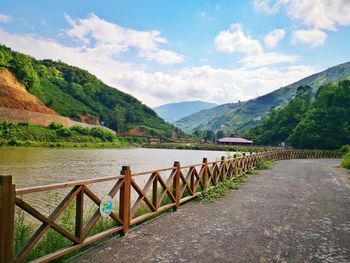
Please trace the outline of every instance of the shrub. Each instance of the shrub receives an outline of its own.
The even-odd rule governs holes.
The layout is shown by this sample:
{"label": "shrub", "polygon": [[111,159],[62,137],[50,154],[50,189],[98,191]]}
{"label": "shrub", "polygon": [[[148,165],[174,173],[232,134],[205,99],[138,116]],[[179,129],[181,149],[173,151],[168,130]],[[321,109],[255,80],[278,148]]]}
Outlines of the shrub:
{"label": "shrub", "polygon": [[348,152],[344,157],[342,161],[342,166],[347,169],[350,169],[350,152]]}
{"label": "shrub", "polygon": [[70,130],[78,133],[84,135],[89,135],[90,133],[90,129],[88,128],[82,127],[84,126],[74,125],[76,126],[72,126],[70,129]]}
{"label": "shrub", "polygon": [[95,137],[99,137],[101,140],[106,141],[114,141],[116,137],[111,131],[101,128],[92,128],[91,131],[91,135]]}
{"label": "shrub", "polygon": [[72,131],[68,129],[62,127],[56,130],[56,131],[58,135],[65,137],[71,137],[72,135]]}
{"label": "shrub", "polygon": [[16,146],[20,144],[19,143],[16,139],[11,139],[8,141],[8,145],[12,146]]}
{"label": "shrub", "polygon": [[48,127],[48,128],[52,130],[56,130],[64,127],[63,126],[63,125],[59,123],[52,122]]}
{"label": "shrub", "polygon": [[257,170],[267,170],[272,169],[273,163],[273,162],[262,159],[261,159],[259,160],[258,161],[256,167]]}
{"label": "shrub", "polygon": [[347,145],[343,145],[340,149],[340,152],[345,153],[345,154],[349,152],[350,152],[350,145],[349,144],[345,144]]}

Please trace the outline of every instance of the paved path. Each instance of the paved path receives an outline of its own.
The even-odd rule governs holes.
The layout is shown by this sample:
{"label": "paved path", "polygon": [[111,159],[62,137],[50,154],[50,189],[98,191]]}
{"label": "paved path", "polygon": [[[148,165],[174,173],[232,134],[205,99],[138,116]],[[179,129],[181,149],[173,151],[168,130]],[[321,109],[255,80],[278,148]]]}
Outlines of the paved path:
{"label": "paved path", "polygon": [[126,237],[122,238],[117,237],[95,247],[76,258],[76,262],[190,262],[350,262],[350,174],[341,168],[337,168],[340,160],[289,160],[276,162],[272,171],[263,171],[256,175],[251,175],[248,182],[237,191],[232,191],[229,196],[219,201],[207,204],[203,204],[199,202],[191,202],[181,208],[176,212],[171,212],[130,231]]}

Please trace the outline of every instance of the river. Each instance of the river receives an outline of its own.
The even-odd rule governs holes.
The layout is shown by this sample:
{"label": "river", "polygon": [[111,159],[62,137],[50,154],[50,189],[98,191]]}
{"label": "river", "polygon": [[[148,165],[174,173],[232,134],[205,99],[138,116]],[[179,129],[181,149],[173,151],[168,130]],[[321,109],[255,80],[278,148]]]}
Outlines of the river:
{"label": "river", "polygon": [[151,149],[138,148],[126,149],[54,149],[32,148],[0,148],[0,174],[7,174],[12,175],[18,188],[70,181],[88,179],[108,176],[119,175],[122,165],[130,165],[132,172],[140,172],[170,167],[172,167],[174,161],[179,161],[181,165],[185,165],[201,163],[203,157],[208,158],[208,161],[214,161],[227,153],[225,152],[189,150]]}
{"label": "river", "polygon": [[[77,149],[23,148],[0,148],[0,174],[5,174],[12,175],[17,189],[27,187],[79,180],[118,175],[123,165],[130,165],[133,173],[171,167],[173,166],[174,161],[179,161],[182,166],[201,163],[203,157],[208,158],[208,161],[214,161],[227,154],[226,152],[213,151],[191,150],[151,149],[140,148],[122,149]],[[41,208],[51,206],[50,204],[58,202],[64,196],[67,191],[58,190],[60,191],[47,191],[43,196],[43,193],[27,195],[29,200],[33,201]],[[112,186],[111,182],[88,186],[101,197],[109,192]],[[148,179],[149,175],[134,178],[142,187]],[[169,172],[162,174],[163,178],[168,176]],[[57,200],[53,203],[52,199]]]}

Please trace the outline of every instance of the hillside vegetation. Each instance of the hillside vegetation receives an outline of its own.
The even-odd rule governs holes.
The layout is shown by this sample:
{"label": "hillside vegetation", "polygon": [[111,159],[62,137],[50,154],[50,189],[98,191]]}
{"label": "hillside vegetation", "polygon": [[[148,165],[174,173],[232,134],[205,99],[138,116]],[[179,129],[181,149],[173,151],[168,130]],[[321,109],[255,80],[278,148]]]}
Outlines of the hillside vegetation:
{"label": "hillside vegetation", "polygon": [[227,132],[228,134],[235,133],[241,133],[258,124],[260,119],[270,112],[272,108],[281,106],[285,104],[295,96],[298,87],[303,86],[308,86],[312,88],[312,94],[315,95],[319,87],[333,81],[336,81],[346,79],[350,79],[350,61],[330,68],[322,72],[310,76],[292,84],[281,88],[275,91],[251,100],[243,102],[225,104],[184,117],[175,123],[176,126],[188,132],[193,132],[197,130],[208,130],[217,131],[221,130]]}
{"label": "hillside vegetation", "polygon": [[24,84],[28,92],[34,95],[39,99],[47,106],[63,116],[69,117],[78,121],[83,121],[95,124],[101,121],[105,122],[106,126],[120,132],[124,132],[135,127],[139,127],[145,135],[172,137],[171,136],[181,134],[180,130],[162,120],[152,109],[143,104],[135,98],[114,88],[108,86],[87,71],[63,63],[50,60],[38,60],[18,52],[13,51],[5,46],[0,45],[0,66],[8,69],[13,73],[20,82]]}
{"label": "hillside vegetation", "polygon": [[86,128],[79,126],[74,126],[70,128],[65,128],[59,124],[53,123],[46,127],[39,125],[34,125],[24,122],[16,123],[0,122],[0,146],[6,145],[13,146],[41,146],[58,147],[62,146],[85,147],[100,147],[104,146],[113,147],[127,146],[125,142],[117,138],[117,136],[107,129],[99,128]]}
{"label": "hillside vegetation", "polygon": [[187,116],[199,111],[206,109],[212,108],[219,105],[212,103],[201,101],[185,101],[187,102],[174,103],[166,104],[153,108],[153,109],[160,117],[169,122],[172,123],[178,120],[183,117]]}
{"label": "hillside vegetation", "polygon": [[312,100],[312,91],[311,87],[305,86],[298,88],[295,98],[288,103],[284,107],[277,109],[273,109],[261,123],[244,134],[248,138],[252,139],[256,144],[269,145],[278,145],[282,142],[286,142],[291,145],[297,148],[320,149],[338,149],[343,145],[350,144],[350,80],[330,83],[320,88],[316,94],[314,100]]}

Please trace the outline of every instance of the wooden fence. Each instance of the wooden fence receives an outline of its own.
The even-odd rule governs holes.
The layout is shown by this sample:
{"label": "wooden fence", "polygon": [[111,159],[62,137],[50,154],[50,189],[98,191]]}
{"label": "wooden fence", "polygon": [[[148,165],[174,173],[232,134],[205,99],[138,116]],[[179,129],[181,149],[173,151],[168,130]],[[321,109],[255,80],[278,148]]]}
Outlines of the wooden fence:
{"label": "wooden fence", "polygon": [[[71,241],[71,245],[37,259],[33,262],[48,262],[113,234],[119,233],[124,236],[131,227],[167,210],[175,210],[183,203],[195,198],[200,193],[226,179],[234,179],[244,174],[247,170],[255,167],[259,159],[276,160],[298,158],[340,158],[341,154],[337,152],[289,150],[280,150],[253,154],[244,154],[230,158],[222,157],[220,161],[208,162],[205,157],[201,163],[187,166],[180,166],[180,162],[175,162],[173,167],[141,173],[132,173],[130,166],[123,166],[119,176],[107,177],[87,180],[53,184],[44,186],[16,189],[11,176],[0,176],[0,263],[9,262],[23,262],[46,232],[51,229]],[[92,191],[90,186],[101,182],[110,183],[110,190],[108,194],[112,199],[119,196],[119,205],[108,215],[114,222],[115,226],[91,236],[91,231],[101,217],[99,207],[102,200]],[[14,256],[14,245],[15,209],[21,209],[42,223],[24,246]],[[57,189],[70,189],[69,193],[49,215],[45,216],[22,198],[25,195],[40,192],[44,194]],[[57,220],[71,203],[75,205],[75,231],[70,232],[59,225]],[[96,204],[96,210],[84,225],[84,217],[86,213],[84,206],[87,198]],[[142,186],[135,180],[140,176],[146,176],[146,183]],[[142,214],[137,213],[143,203],[148,211]],[[131,191],[137,192],[136,198],[131,200]]]}

